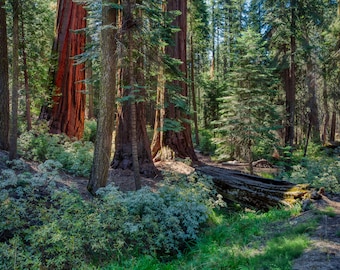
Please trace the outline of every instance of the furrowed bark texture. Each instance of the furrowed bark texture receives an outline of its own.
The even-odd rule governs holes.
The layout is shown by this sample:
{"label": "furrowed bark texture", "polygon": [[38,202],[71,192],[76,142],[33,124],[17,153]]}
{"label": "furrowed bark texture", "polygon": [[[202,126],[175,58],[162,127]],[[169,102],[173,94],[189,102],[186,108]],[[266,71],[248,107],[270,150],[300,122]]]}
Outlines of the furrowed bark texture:
{"label": "furrowed bark texture", "polygon": [[52,116],[50,130],[53,133],[64,133],[70,137],[75,137],[79,139],[83,136],[85,112],[85,95],[83,92],[85,89],[84,78],[85,80],[85,67],[84,63],[75,65],[75,61],[74,57],[83,53],[86,40],[85,33],[76,33],[75,31],[86,27],[86,22],[85,17],[86,13],[83,7],[69,0],[58,0],[58,12],[56,30],[57,34],[56,45],[58,57],[58,66],[54,81],[55,79],[56,92],[53,98],[54,104],[52,111]]}
{"label": "furrowed bark texture", "polygon": [[[101,40],[102,66],[102,83],[99,95],[99,113],[95,146],[94,156],[92,169],[90,179],[87,188],[94,196],[99,187],[106,187],[111,158],[112,140],[113,136],[112,135],[114,127],[115,111],[116,83],[117,59],[115,54],[116,50],[116,41],[115,37],[117,29],[106,27],[102,29]],[[106,5],[103,9],[103,25],[106,26],[110,25],[115,26],[117,22],[117,10]],[[117,4],[117,1],[111,1],[106,2]]]}

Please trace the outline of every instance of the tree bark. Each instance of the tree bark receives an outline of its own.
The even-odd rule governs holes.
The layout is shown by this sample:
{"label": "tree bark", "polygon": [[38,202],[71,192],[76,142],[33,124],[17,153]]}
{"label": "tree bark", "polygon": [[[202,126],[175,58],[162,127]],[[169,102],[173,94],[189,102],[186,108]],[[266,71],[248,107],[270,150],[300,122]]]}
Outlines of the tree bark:
{"label": "tree bark", "polygon": [[194,121],[195,141],[196,145],[199,145],[199,140],[198,121],[197,104],[196,100],[195,83],[195,77],[194,58],[194,49],[193,36],[191,36],[190,41],[190,52],[191,60],[190,58],[191,64],[191,83],[190,81],[191,89],[192,101],[193,109]]}
{"label": "tree bark", "polygon": [[211,177],[218,191],[223,197],[224,199],[242,204],[244,206],[256,209],[268,210],[269,209],[280,205],[291,206],[300,199],[307,198],[314,195],[312,191],[307,184],[299,185],[284,181],[268,179],[252,175],[245,174],[241,172],[210,166],[197,167],[195,170]]}
{"label": "tree bark", "polygon": [[9,144],[9,159],[12,160],[17,158],[17,143],[18,125],[17,120],[18,122],[18,108],[19,86],[19,72],[20,74],[19,65],[19,8],[19,4],[18,0],[14,0],[12,3],[13,9],[13,43],[12,47],[13,51],[12,64],[12,101],[11,120]]}
{"label": "tree bark", "polygon": [[9,129],[10,121],[9,102],[10,98],[9,91],[8,61],[7,33],[6,22],[6,12],[4,7],[5,3],[5,0],[0,0],[0,36],[2,37],[0,41],[0,97],[1,95],[0,102],[0,149],[5,150],[9,150]]}
{"label": "tree bark", "polygon": [[330,138],[329,137],[330,142],[335,142],[336,125],[336,111],[333,111],[332,114],[331,123]]}
{"label": "tree bark", "polygon": [[[99,95],[99,114],[97,123],[97,130],[93,162],[91,174],[87,188],[94,196],[99,187],[106,187],[111,157],[112,141],[112,135],[114,127],[115,111],[116,84],[117,60],[115,53],[117,48],[116,43],[116,31],[113,27],[117,25],[117,19],[118,15],[117,9],[113,8],[108,5],[104,5],[103,8],[103,26],[101,34],[102,73],[102,83]],[[116,0],[106,0],[105,4],[118,4]]]}
{"label": "tree bark", "polygon": [[[92,64],[91,60],[88,60],[85,65],[86,65],[85,73],[85,77],[87,82],[86,85],[86,89],[88,97],[88,109],[87,118],[89,119],[93,119],[95,118],[94,107],[94,89],[92,80],[93,72],[92,68]],[[86,43],[88,44],[92,43],[92,40],[90,35],[87,35],[86,38]]]}
{"label": "tree bark", "polygon": [[326,71],[324,71],[323,84],[323,102],[324,112],[325,114],[323,128],[322,137],[322,141],[323,145],[326,145],[329,139],[328,136],[329,122],[330,118],[328,100],[328,87],[327,82]]}
{"label": "tree bark", "polygon": [[75,30],[84,29],[86,25],[85,17],[86,13],[83,7],[69,0],[58,0],[57,30],[56,46],[58,54],[58,66],[55,78],[56,93],[53,98],[54,103],[52,111],[52,117],[50,127],[51,133],[64,133],[70,137],[75,137],[79,139],[83,136],[84,129],[85,109],[85,86],[84,82],[85,78],[85,67],[84,63],[80,64],[76,64],[74,57],[83,53],[86,40],[85,33],[77,33]]}
{"label": "tree bark", "polygon": [[[167,130],[155,130],[156,134],[152,143],[152,155],[155,160],[161,160],[178,157],[183,158],[189,157],[193,162],[197,162],[198,160],[194,151],[191,135],[191,128],[189,122],[189,116],[178,108],[176,106],[171,99],[169,90],[166,86],[164,89],[164,103],[159,106],[165,109],[165,114],[163,120],[168,119],[177,121],[181,121],[182,129],[181,131]],[[167,7],[168,11],[180,10],[182,13],[173,21],[174,26],[179,27],[180,31],[174,34],[174,46],[167,46],[165,49],[165,53],[170,57],[181,60],[182,64],[180,64],[179,69],[182,73],[184,78],[187,78],[186,44],[187,30],[187,1],[169,0]],[[186,98],[188,95],[187,84],[183,81],[172,81],[173,86],[179,88],[181,92],[179,93]],[[159,123],[155,123],[155,127],[164,127]],[[169,104],[166,108],[164,104]],[[156,119],[156,121],[160,121],[160,119]]]}
{"label": "tree bark", "polygon": [[140,188],[140,173],[147,177],[154,177],[159,173],[154,165],[151,154],[150,147],[150,143],[147,132],[146,127],[145,104],[144,100],[146,96],[145,89],[145,79],[142,70],[144,69],[143,62],[140,51],[136,47],[141,41],[138,37],[138,32],[137,24],[142,21],[142,15],[140,10],[136,10],[134,3],[137,1],[125,1],[124,5],[122,21],[122,31],[125,35],[122,36],[122,42],[127,50],[128,59],[127,64],[122,63],[120,74],[120,82],[119,97],[123,99],[118,107],[117,116],[117,123],[115,145],[115,153],[111,165],[113,169],[133,170],[135,179],[136,189]]}

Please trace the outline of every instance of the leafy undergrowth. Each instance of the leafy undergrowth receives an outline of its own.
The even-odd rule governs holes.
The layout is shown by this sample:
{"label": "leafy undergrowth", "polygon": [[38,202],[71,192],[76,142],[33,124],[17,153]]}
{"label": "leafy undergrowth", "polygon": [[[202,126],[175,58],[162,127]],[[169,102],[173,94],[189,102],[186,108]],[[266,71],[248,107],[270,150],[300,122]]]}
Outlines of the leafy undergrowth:
{"label": "leafy undergrowth", "polygon": [[97,197],[90,200],[84,200],[77,192],[58,185],[57,180],[59,176],[58,171],[62,166],[59,162],[49,160],[39,166],[39,172],[34,174],[24,171],[25,165],[21,161],[11,162],[11,169],[3,169],[0,174],[0,269],[94,269],[102,267],[113,261],[123,261],[128,258],[146,255],[168,260],[182,253],[188,245],[197,241],[203,226],[205,226],[214,208],[221,203],[220,198],[216,193],[210,180],[196,174],[181,178],[170,176],[160,184],[156,191],[146,187],[136,192],[124,193],[119,191],[112,185],[98,190]]}
{"label": "leafy undergrowth", "polygon": [[291,222],[291,217],[299,213],[299,209],[297,208],[288,210],[280,209],[273,209],[265,213],[244,212],[238,213],[224,213],[220,211],[210,217],[210,227],[203,233],[194,247],[190,248],[188,252],[182,256],[170,262],[161,262],[158,258],[149,256],[142,256],[131,259],[121,263],[112,264],[104,269],[146,269],[150,270],[163,269],[254,269],[291,269],[293,259],[300,256],[309,243],[308,233],[314,230],[317,225],[316,219],[311,219],[301,224],[295,224]]}

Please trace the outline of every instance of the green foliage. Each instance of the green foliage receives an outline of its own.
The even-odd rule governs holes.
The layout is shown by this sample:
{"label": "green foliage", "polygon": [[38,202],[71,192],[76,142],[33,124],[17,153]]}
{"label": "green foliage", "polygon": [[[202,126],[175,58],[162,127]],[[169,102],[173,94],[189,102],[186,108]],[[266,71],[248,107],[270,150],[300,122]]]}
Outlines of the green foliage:
{"label": "green foliage", "polygon": [[97,197],[92,200],[85,200],[76,192],[61,186],[55,181],[60,181],[58,171],[62,165],[55,161],[49,160],[39,166],[40,172],[35,175],[24,173],[16,175],[13,170],[3,170],[0,176],[0,232],[0,269],[37,269],[41,268],[56,269],[86,268],[103,265],[110,261],[117,261],[141,254],[163,258],[178,254],[192,242],[197,240],[201,228],[206,222],[213,208],[220,204],[220,199],[215,192],[211,181],[195,174],[183,179],[170,178],[160,185],[158,191],[153,191],[149,188],[143,188],[137,192],[123,193],[111,185],[98,190]]}
{"label": "green foliage", "polygon": [[97,121],[95,120],[88,120],[86,121],[85,122],[84,132],[83,139],[84,141],[88,141],[94,143],[96,138],[97,125]]}
{"label": "green foliage", "polygon": [[284,179],[296,183],[308,183],[317,188],[324,187],[327,191],[336,193],[340,193],[340,160],[338,159],[323,157],[317,158],[306,158],[302,159],[300,164],[292,166],[292,171],[284,172],[280,177]]}
{"label": "green foliage", "polygon": [[316,188],[324,187],[329,192],[340,193],[340,161],[337,148],[336,150],[323,149],[319,144],[310,143],[308,148],[307,157],[303,156],[304,149],[299,149],[293,152],[290,151],[289,147],[281,149],[283,159],[276,163],[276,164],[285,168],[278,177],[285,180],[296,183],[307,183]]}
{"label": "green foliage", "polygon": [[201,130],[199,134],[200,141],[199,150],[205,155],[209,155],[213,154],[216,148],[215,143],[214,145],[212,141],[213,135],[209,130]]}
{"label": "green foliage", "polygon": [[276,81],[273,75],[273,70],[268,65],[268,60],[265,51],[265,45],[258,34],[249,29],[242,32],[236,43],[238,49],[238,53],[234,55],[234,66],[229,74],[228,82],[225,84],[223,95],[220,99],[221,103],[219,110],[221,117],[214,123],[218,126],[214,130],[221,135],[216,138],[218,145],[222,152],[232,144],[237,145],[245,154],[235,158],[246,158],[247,161],[251,161],[254,146],[258,145],[260,141],[266,140],[269,145],[273,145],[275,141],[275,136],[272,131],[278,128],[276,124],[278,120],[277,107],[272,103],[275,99],[276,95],[275,85]]}
{"label": "green foliage", "polygon": [[210,219],[210,227],[200,238],[197,243],[189,252],[178,259],[167,263],[161,262],[154,257],[144,256],[114,264],[104,269],[140,269],[144,263],[151,267],[145,269],[259,269],[291,269],[291,263],[293,259],[299,256],[308,245],[309,241],[305,233],[309,230],[305,228],[316,228],[315,219],[303,226],[296,224],[290,223],[292,215],[296,215],[297,208],[289,210],[272,209],[268,212],[264,213],[243,212],[237,213],[214,212]]}
{"label": "green foliage", "polygon": [[[36,161],[43,162],[46,160],[51,159],[59,161],[62,165],[64,170],[75,175],[89,176],[93,157],[93,144],[89,141],[74,141],[70,139],[65,135],[49,134],[47,124],[42,122],[40,125],[36,126],[30,131],[21,134],[18,140],[18,152],[25,158]],[[94,136],[92,130],[87,134],[89,139]],[[93,129],[96,128],[92,121],[89,126]]]}

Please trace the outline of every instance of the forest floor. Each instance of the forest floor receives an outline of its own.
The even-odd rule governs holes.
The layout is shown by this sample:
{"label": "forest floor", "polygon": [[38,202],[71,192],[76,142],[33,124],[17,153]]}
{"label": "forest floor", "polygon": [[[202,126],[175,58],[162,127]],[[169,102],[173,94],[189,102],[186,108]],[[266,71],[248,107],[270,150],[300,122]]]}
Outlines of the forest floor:
{"label": "forest floor", "polygon": [[[289,223],[295,225],[302,224],[311,219],[317,217],[319,221],[316,231],[310,234],[311,244],[299,258],[294,261],[292,270],[335,270],[340,269],[340,194],[334,195],[326,194],[327,196],[320,200],[316,201],[310,206],[310,210],[304,212],[300,215],[291,219]],[[62,172],[58,181],[60,186],[68,186],[77,189],[86,200],[92,198],[87,189],[87,185],[88,179],[83,177],[75,177]],[[117,187],[122,191],[134,190],[133,172],[126,170],[110,170],[109,182],[114,182]],[[188,175],[196,169],[180,161],[173,162],[158,162],[155,164],[160,172],[178,173]],[[201,163],[212,166],[222,167],[227,169],[236,170],[247,172],[247,164],[233,162],[229,163],[216,163],[211,161],[209,157],[198,154]],[[142,186],[148,186],[155,187],[160,180],[159,178],[152,179],[142,177]],[[265,173],[275,173],[278,169],[266,167],[256,167],[254,172],[258,174]],[[32,171],[38,171],[37,164],[33,162],[27,162]],[[8,166],[3,162],[4,158],[0,158],[0,171]],[[8,153],[0,152],[2,157]]]}

